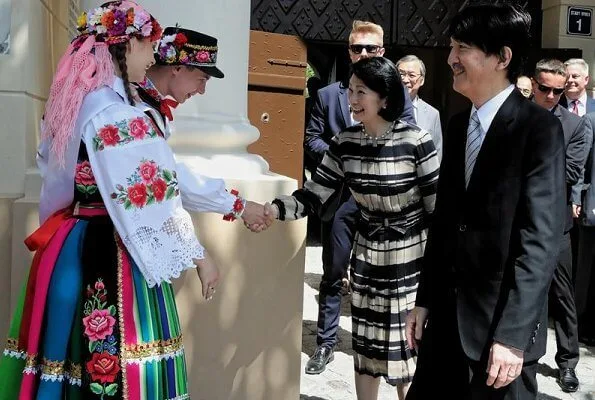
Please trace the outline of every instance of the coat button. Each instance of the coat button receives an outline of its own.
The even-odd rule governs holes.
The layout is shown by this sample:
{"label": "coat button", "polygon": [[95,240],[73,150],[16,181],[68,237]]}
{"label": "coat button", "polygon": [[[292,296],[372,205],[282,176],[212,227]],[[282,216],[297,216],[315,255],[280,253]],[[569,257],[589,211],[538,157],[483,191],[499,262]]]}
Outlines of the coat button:
{"label": "coat button", "polygon": [[534,344],[536,341],[536,339],[534,335],[531,339],[532,343]]}
{"label": "coat button", "polygon": [[459,227],[459,231],[461,232],[465,232],[467,228],[465,224],[460,224]]}

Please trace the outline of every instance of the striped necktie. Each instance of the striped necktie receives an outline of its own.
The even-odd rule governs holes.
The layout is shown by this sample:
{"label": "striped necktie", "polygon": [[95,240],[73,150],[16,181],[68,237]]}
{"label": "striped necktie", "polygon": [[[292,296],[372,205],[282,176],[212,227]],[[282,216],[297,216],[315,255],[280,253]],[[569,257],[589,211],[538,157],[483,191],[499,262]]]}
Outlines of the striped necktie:
{"label": "striped necktie", "polygon": [[480,149],[482,144],[483,131],[476,110],[471,117],[467,133],[466,155],[465,170],[465,177],[466,187],[468,186],[473,169]]}
{"label": "striped necktie", "polygon": [[570,103],[572,104],[571,112],[574,114],[579,115],[579,105],[580,101],[578,100],[574,100]]}

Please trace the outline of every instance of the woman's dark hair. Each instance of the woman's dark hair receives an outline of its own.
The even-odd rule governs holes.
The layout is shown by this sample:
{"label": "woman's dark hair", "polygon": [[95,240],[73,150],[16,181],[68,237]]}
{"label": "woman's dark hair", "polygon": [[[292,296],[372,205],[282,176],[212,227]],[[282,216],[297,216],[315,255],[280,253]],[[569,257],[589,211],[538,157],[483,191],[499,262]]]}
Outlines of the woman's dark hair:
{"label": "woman's dark hair", "polygon": [[507,76],[510,82],[516,82],[516,78],[520,75],[530,47],[530,36],[531,16],[517,5],[505,4],[481,4],[466,7],[452,19],[448,31],[449,36],[459,42],[478,47],[486,54],[502,57],[502,49],[506,46],[512,50],[512,57],[507,70]]}
{"label": "woman's dark hair", "polygon": [[400,76],[395,65],[389,60],[383,57],[362,58],[351,66],[352,74],[358,78],[370,89],[377,93],[381,99],[386,98],[386,108],[382,108],[377,114],[387,121],[394,121],[402,114],[405,100],[404,96],[404,92]]}
{"label": "woman's dark hair", "polygon": [[109,51],[115,61],[120,69],[121,77],[124,82],[124,86],[127,97],[128,102],[132,105],[134,104],[132,94],[130,88],[130,83],[127,70],[126,55],[127,48],[128,42],[115,44],[109,46]]}

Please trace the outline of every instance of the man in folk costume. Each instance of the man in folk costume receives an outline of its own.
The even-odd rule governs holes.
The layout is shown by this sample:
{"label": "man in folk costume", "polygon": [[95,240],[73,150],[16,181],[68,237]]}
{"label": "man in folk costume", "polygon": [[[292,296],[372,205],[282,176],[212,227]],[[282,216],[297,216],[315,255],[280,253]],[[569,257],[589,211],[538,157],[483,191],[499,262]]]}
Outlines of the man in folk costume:
{"label": "man in folk costume", "polygon": [[[148,70],[146,78],[141,82],[135,85],[137,105],[149,116],[166,139],[171,135],[172,110],[192,96],[205,93],[207,81],[212,77],[223,78],[225,74],[216,66],[218,47],[216,38],[191,30],[178,27],[169,27],[164,29],[164,34],[155,51],[156,64]],[[191,173],[184,164],[178,163],[178,169],[188,178],[182,182],[191,183],[195,198],[193,202],[195,211],[222,213],[228,220],[229,206],[233,204],[237,191],[227,192],[223,179],[213,179]],[[257,217],[263,213],[262,206],[252,202],[246,202],[243,216],[245,225],[255,231],[266,229],[266,223]]]}
{"label": "man in folk costume", "polygon": [[[170,148],[148,117],[134,105],[129,83],[142,81],[148,68],[154,63],[153,44],[161,37],[162,29],[149,13],[133,1],[113,1],[82,14],[78,22],[79,37],[75,38],[60,61],[51,88],[42,125],[42,137],[37,159],[42,178],[40,201],[40,228],[26,240],[27,247],[36,252],[25,286],[17,303],[3,356],[0,360],[0,400],[81,398],[86,399],[189,399],[183,343],[171,280],[190,268],[197,268],[205,298],[212,298],[219,278],[218,269],[197,239],[191,219],[185,208],[193,210],[201,197],[193,191],[192,180],[177,166]],[[228,201],[228,220],[240,217],[247,202],[236,196]]]}

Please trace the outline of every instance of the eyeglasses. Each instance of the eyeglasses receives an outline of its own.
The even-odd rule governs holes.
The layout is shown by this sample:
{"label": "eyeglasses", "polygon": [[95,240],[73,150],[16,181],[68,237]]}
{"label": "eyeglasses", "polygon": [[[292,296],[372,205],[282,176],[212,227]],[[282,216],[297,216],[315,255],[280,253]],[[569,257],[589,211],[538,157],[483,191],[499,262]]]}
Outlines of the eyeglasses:
{"label": "eyeglasses", "polygon": [[349,46],[349,48],[353,53],[357,54],[361,54],[364,49],[365,49],[367,53],[372,54],[376,54],[374,53],[378,52],[381,47],[382,46],[376,45],[367,45],[357,44],[353,44]]}
{"label": "eyeglasses", "polygon": [[398,70],[398,72],[402,79],[408,76],[409,80],[414,81],[418,79],[421,75],[422,74],[418,74],[411,72],[404,71],[402,70]]}
{"label": "eyeglasses", "polygon": [[538,89],[543,93],[549,93],[550,91],[554,93],[553,94],[557,96],[562,94],[564,92],[565,88],[552,88],[538,83]]}
{"label": "eyeglasses", "polygon": [[517,88],[521,93],[527,97],[529,97],[531,95],[532,91],[531,89],[523,88],[521,88],[517,87]]}

